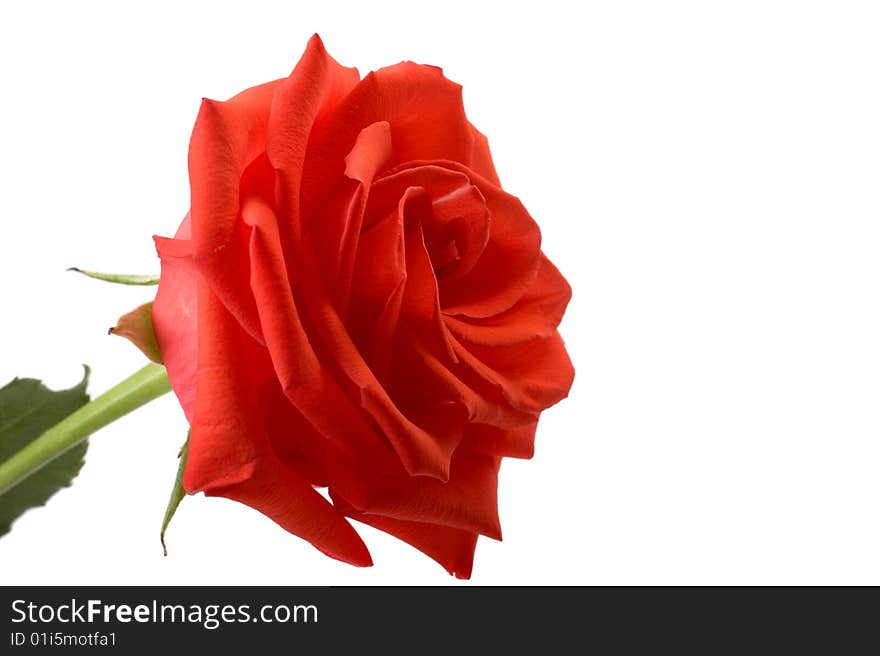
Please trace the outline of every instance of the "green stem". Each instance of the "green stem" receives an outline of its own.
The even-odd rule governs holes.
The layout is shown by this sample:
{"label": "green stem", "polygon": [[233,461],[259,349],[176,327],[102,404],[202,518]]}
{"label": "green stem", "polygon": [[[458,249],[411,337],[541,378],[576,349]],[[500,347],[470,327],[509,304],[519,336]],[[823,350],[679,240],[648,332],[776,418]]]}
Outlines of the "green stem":
{"label": "green stem", "polygon": [[52,427],[0,465],[0,494],[4,493],[71,448],[85,440],[89,435],[126,414],[168,392],[171,389],[164,366],[150,363],[128,378],[74,412]]}

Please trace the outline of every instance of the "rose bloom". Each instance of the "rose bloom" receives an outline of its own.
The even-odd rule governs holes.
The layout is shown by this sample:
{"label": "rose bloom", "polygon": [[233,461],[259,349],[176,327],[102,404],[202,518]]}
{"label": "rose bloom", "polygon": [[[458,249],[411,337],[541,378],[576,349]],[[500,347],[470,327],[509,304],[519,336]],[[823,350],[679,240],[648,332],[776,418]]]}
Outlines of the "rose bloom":
{"label": "rose bloom", "polygon": [[163,269],[153,312],[154,329],[172,386],[192,427],[183,484],[187,492],[227,497],[253,507],[330,556],[359,566],[371,565],[369,552],[347,518],[356,519],[407,541],[459,577],[470,577],[477,536],[502,537],[497,508],[497,476],[502,457],[531,458],[539,413],[568,395],[574,372],[557,329],[571,294],[568,284],[541,251],[539,228],[518,199],[502,190],[484,137],[465,118],[460,86],[446,79],[438,68],[404,62],[364,76],[333,61],[315,35],[290,77],[247,89],[226,102],[203,100],[190,143],[191,209],[173,239],[155,238]]}

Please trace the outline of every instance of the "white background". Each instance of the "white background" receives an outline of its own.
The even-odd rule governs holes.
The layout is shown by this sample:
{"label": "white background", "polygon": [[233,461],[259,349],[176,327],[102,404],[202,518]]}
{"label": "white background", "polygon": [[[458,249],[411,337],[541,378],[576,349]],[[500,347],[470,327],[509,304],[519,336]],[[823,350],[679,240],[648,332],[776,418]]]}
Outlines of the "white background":
{"label": "white background", "polygon": [[[127,342],[105,334],[118,315],[151,298],[155,288],[122,288],[64,273],[67,266],[129,272],[158,272],[151,234],[171,234],[188,207],[187,144],[201,96],[224,99],[248,86],[286,75],[316,30],[337,60],[365,71],[405,59],[438,65],[463,86],[468,116],[489,136],[500,177],[542,224],[545,248],[575,289],[562,329],[578,372],[570,398],[544,414],[533,461],[506,461],[499,481],[504,543],[480,539],[472,584],[880,584],[880,402],[880,183],[880,21],[873,3],[762,2],[442,3],[248,3],[131,3],[61,2],[3,3],[0,13],[0,309],[0,385],[16,375],[39,376],[58,388],[78,381],[81,361],[94,367],[91,391],[99,394],[141,366],[143,358]],[[252,510],[221,499],[186,498],[168,534],[170,556],[163,559],[157,535],[187,424],[169,395],[94,435],[85,467],[73,486],[21,519],[0,543],[0,582],[7,584],[462,584],[407,544],[360,526],[376,566],[364,571],[333,561]]]}

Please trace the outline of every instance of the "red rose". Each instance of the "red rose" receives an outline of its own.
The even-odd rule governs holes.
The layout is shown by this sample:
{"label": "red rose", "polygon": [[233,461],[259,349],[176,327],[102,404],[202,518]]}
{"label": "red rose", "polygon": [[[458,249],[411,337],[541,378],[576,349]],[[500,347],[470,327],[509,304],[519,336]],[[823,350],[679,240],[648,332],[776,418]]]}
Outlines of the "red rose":
{"label": "red rose", "polygon": [[[539,413],[567,395],[574,373],[557,328],[571,294],[568,284],[541,251],[539,228],[518,200],[501,190],[486,140],[464,117],[460,86],[445,79],[440,69],[406,62],[359,77],[357,70],[338,65],[315,35],[291,76],[246,90],[226,102],[203,101],[190,143],[191,210],[174,239],[156,238],[163,271],[153,311],[154,328],[172,385],[192,426],[184,484],[187,491],[228,497],[253,507],[330,556],[358,565],[371,565],[370,554],[346,517],[372,525],[415,545],[458,577],[469,577],[478,534],[501,539],[496,500],[498,466],[503,456],[530,458]],[[327,486],[332,503],[315,489]]]}

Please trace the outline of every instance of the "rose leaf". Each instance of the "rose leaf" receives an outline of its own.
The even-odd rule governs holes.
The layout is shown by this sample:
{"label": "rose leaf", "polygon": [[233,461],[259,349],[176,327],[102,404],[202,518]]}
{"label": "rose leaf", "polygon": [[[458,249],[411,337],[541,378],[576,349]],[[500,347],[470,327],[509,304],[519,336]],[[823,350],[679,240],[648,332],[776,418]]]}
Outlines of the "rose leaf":
{"label": "rose leaf", "polygon": [[[6,461],[46,431],[89,401],[86,391],[90,370],[86,365],[82,381],[70,389],[53,392],[39,380],[28,378],[16,378],[0,389],[0,463]],[[0,494],[0,536],[7,534],[13,522],[29,509],[43,505],[59,490],[70,485],[82,467],[88,443],[83,441]]]}

